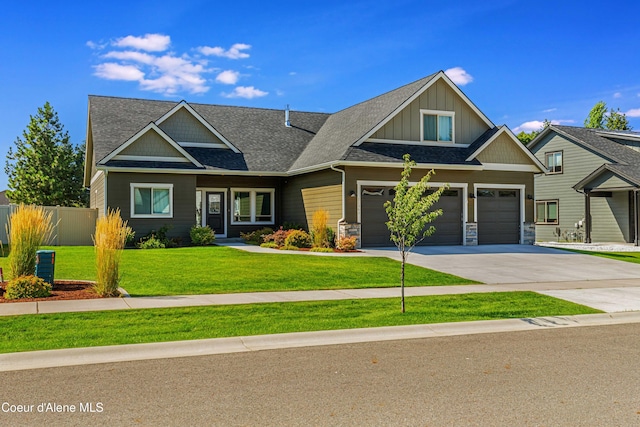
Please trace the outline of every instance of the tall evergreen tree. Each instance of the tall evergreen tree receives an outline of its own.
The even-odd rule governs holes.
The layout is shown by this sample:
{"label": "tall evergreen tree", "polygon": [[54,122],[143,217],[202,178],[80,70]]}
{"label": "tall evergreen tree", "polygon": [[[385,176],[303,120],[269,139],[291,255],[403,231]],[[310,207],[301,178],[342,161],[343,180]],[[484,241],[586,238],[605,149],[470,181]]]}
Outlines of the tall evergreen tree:
{"label": "tall evergreen tree", "polygon": [[5,171],[8,177],[8,197],[12,202],[50,206],[85,206],[87,202],[87,193],[83,186],[84,145],[75,147],[70,141],[69,134],[65,130],[52,106],[47,102],[40,108],[35,116],[30,116],[30,121],[21,138],[17,137],[15,143],[15,150],[9,149],[5,166]]}

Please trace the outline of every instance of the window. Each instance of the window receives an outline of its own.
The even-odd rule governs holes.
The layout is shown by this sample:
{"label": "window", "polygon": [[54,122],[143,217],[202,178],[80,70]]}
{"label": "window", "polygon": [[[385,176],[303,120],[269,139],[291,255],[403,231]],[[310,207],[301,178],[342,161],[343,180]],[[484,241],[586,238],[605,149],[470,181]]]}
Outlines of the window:
{"label": "window", "polygon": [[131,217],[146,218],[160,217],[169,218],[173,216],[172,204],[173,198],[173,184],[132,184],[130,185],[131,191]]}
{"label": "window", "polygon": [[274,224],[274,198],[275,190],[271,189],[232,189],[233,211],[233,215],[232,224]]}
{"label": "window", "polygon": [[425,110],[421,110],[422,119],[421,124],[421,137],[423,141],[434,142],[447,142],[452,143],[455,141],[454,124],[454,112],[439,111]]}
{"label": "window", "polygon": [[545,153],[546,160],[546,164],[549,174],[557,174],[562,173],[562,160],[563,154],[561,150],[557,152]]}
{"label": "window", "polygon": [[557,200],[553,201],[536,201],[536,224],[558,224],[558,201]]}

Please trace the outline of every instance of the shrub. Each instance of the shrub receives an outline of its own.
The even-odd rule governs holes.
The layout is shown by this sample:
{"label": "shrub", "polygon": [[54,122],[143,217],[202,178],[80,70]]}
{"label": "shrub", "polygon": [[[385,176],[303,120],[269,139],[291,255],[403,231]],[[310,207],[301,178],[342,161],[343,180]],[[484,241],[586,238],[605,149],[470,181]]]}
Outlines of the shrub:
{"label": "shrub", "polygon": [[279,230],[271,234],[263,236],[264,243],[270,242],[274,242],[278,248],[279,247],[284,246],[286,239],[294,230],[285,230],[281,226]]}
{"label": "shrub", "polygon": [[49,297],[52,287],[52,286],[41,278],[32,275],[16,277],[7,283],[4,298],[7,299],[34,298]]}
{"label": "shrub", "polygon": [[280,249],[285,250],[294,251],[298,251],[299,249],[300,248],[292,245],[286,245],[286,244]]}
{"label": "shrub", "polygon": [[302,230],[293,230],[288,235],[285,240],[285,246],[293,246],[299,248],[310,248],[312,245],[312,240],[310,235],[306,232]]}
{"label": "shrub", "polygon": [[35,271],[36,259],[36,251],[52,237],[53,231],[53,225],[51,221],[52,213],[46,213],[44,208],[30,205],[20,204],[14,213],[10,215],[7,230],[11,250],[9,258],[10,269],[12,273],[12,277],[27,276],[33,275]]}
{"label": "shrub", "polygon": [[295,222],[285,221],[283,224],[282,228],[285,230],[300,230],[304,228],[302,225]]}
{"label": "shrub", "polygon": [[331,248],[335,247],[335,240],[336,236],[334,231],[332,228],[328,227],[327,228],[327,239],[329,243],[329,247]]}
{"label": "shrub", "polygon": [[273,229],[267,227],[264,228],[247,233],[240,233],[241,237],[245,242],[245,243],[259,245],[265,242],[264,237],[274,233]]}
{"label": "shrub", "polygon": [[350,251],[355,250],[357,243],[357,237],[353,236],[349,237],[343,237],[338,239],[336,243],[336,248],[343,251]]}
{"label": "shrub", "polygon": [[204,226],[194,225],[190,231],[190,236],[192,245],[199,246],[203,246],[211,244],[215,241],[215,233],[208,225]]}
{"label": "shrub", "polygon": [[142,240],[137,246],[138,248],[143,249],[162,249],[166,248],[166,244],[161,240],[155,237],[155,235],[151,235],[150,237],[146,238],[146,240]]}
{"label": "shrub", "polygon": [[118,295],[118,287],[120,279],[120,274],[119,267],[122,251],[124,247],[127,236],[131,230],[127,225],[126,221],[122,220],[119,209],[114,211],[109,210],[106,216],[99,218],[96,223],[96,229],[94,239],[96,257],[97,279],[93,289],[101,296],[113,296]]}
{"label": "shrub", "polygon": [[260,247],[269,248],[277,249],[278,247],[278,245],[274,242],[267,242],[260,244]]}
{"label": "shrub", "polygon": [[311,233],[313,240],[313,247],[329,247],[329,242],[327,232],[327,227],[329,215],[328,211],[322,209],[314,212],[312,219]]}
{"label": "shrub", "polygon": [[333,252],[333,249],[329,248],[321,247],[315,247],[311,249],[310,248],[310,252],[314,252],[329,253]]}

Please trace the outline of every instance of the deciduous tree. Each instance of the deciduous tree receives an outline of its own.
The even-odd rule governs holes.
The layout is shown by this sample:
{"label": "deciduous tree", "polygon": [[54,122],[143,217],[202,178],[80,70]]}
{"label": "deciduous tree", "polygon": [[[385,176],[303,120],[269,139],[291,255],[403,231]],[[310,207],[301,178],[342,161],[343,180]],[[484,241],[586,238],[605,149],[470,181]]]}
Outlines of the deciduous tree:
{"label": "deciduous tree", "polygon": [[404,286],[405,282],[405,264],[408,256],[415,246],[428,236],[432,235],[437,230],[433,225],[427,226],[443,213],[442,209],[431,210],[432,206],[438,201],[446,186],[441,187],[429,194],[426,190],[430,188],[428,183],[434,170],[429,171],[417,184],[411,186],[409,181],[412,169],[416,164],[407,153],[403,157],[403,170],[400,181],[395,187],[395,194],[393,202],[387,201],[384,205],[389,220],[386,224],[390,232],[391,241],[396,245],[401,255],[401,311],[405,312]]}

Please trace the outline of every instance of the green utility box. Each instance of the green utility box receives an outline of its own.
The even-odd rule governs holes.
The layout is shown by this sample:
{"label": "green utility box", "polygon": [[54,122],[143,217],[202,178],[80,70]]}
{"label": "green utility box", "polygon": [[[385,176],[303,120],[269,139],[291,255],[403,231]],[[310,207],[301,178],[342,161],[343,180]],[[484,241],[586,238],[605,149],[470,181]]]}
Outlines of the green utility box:
{"label": "green utility box", "polygon": [[55,251],[49,250],[40,250],[36,252],[36,261],[35,276],[42,278],[46,282],[53,286],[54,280],[55,255]]}

